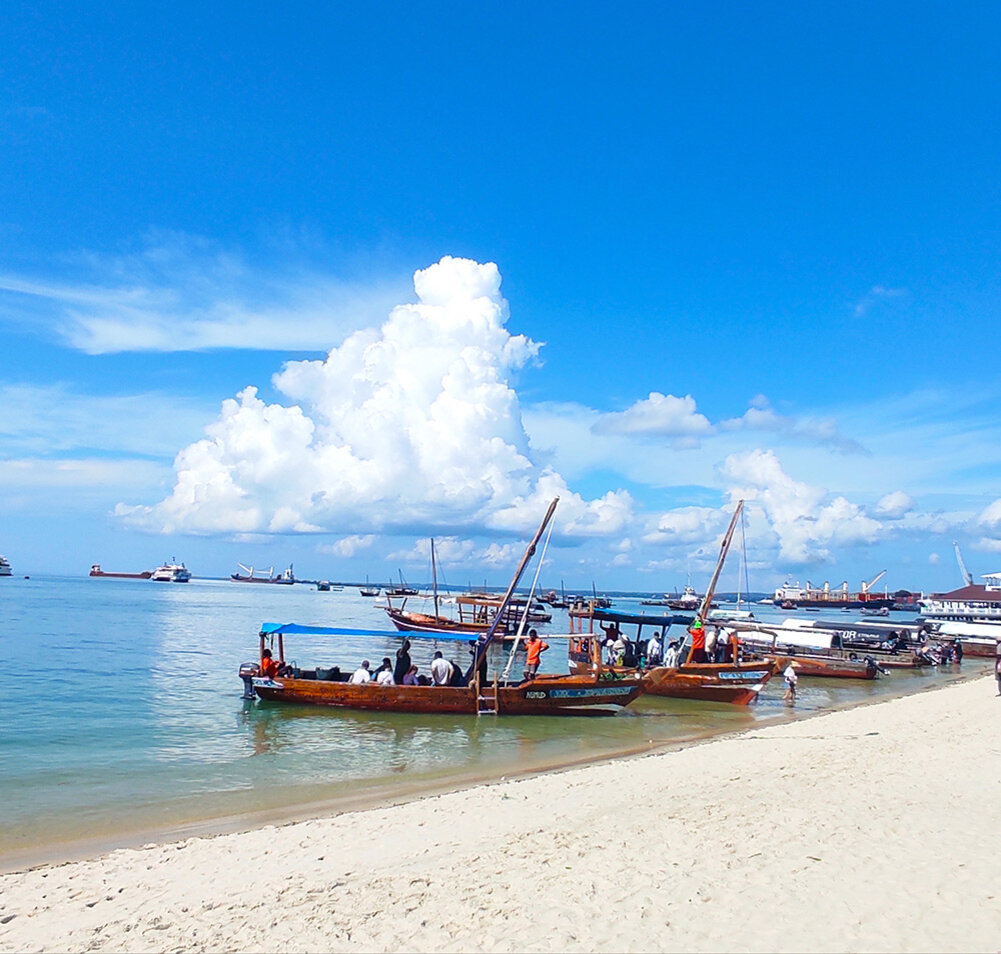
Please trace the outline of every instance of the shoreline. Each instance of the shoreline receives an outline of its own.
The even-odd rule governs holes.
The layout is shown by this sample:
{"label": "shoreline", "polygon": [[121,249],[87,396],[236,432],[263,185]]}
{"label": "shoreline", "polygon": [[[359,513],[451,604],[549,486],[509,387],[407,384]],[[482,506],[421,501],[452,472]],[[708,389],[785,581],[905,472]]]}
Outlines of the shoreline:
{"label": "shoreline", "polygon": [[[899,693],[874,698],[843,700],[823,709],[811,710],[784,708],[752,727],[705,730],[676,739],[629,745],[590,755],[570,755],[556,759],[548,758],[519,769],[506,766],[472,768],[406,783],[387,778],[359,784],[348,794],[313,794],[330,788],[327,784],[299,790],[300,799],[247,810],[200,814],[167,823],[131,826],[126,832],[108,832],[81,838],[62,838],[0,850],[0,875],[89,858],[122,849],[244,832],[268,825],[279,826],[326,816],[396,806],[438,795],[447,794],[507,780],[562,773],[582,767],[664,753],[745,734],[759,728],[817,718],[830,713],[874,705],[967,682],[982,675],[971,666],[944,685],[935,683],[917,688],[901,688]],[[732,708],[718,703],[728,713]]]}
{"label": "shoreline", "polygon": [[419,797],[400,804],[146,847],[2,875],[2,950],[318,950],[996,950],[1001,896],[995,889],[1001,869],[991,837],[1001,819],[1001,746],[995,729],[999,704],[992,677],[985,675],[879,702],[823,712],[682,746]]}

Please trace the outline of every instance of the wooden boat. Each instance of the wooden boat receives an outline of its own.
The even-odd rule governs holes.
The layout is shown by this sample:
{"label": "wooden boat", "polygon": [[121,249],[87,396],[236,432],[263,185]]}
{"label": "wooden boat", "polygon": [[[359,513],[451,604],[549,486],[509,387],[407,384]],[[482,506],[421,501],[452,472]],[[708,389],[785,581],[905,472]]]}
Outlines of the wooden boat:
{"label": "wooden boat", "polygon": [[419,595],[418,590],[409,586],[406,582],[401,569],[398,572],[400,579],[400,583],[398,586],[392,585],[387,585],[385,592],[388,597],[400,597],[415,596]]}
{"label": "wooden boat", "polygon": [[616,613],[596,609],[588,615],[574,614],[574,619],[588,628],[570,635],[568,652],[571,672],[609,672],[619,676],[637,672],[643,680],[644,691],[650,695],[745,705],[752,703],[775,672],[774,663],[764,659],[740,660],[736,662],[708,663],[684,662],[675,667],[657,666],[651,668],[609,666],[601,661],[601,649],[605,634],[601,632],[595,633],[592,627],[595,622],[614,622],[620,629],[631,624],[636,626],[635,636],[630,638],[632,642],[644,642],[643,627],[647,626],[667,632],[673,617]]}
{"label": "wooden boat", "polygon": [[366,582],[365,586],[359,588],[360,595],[364,597],[378,597],[380,593],[380,587],[370,587],[368,575],[366,575]]}
{"label": "wooden boat", "polygon": [[[741,659],[739,640],[734,639],[731,645],[731,660],[724,662],[694,662],[690,648],[686,656],[684,639],[682,643],[682,662],[676,666],[640,667],[645,691],[652,695],[745,705],[752,703],[775,672],[774,662],[761,659]],[[670,625],[676,621],[674,617],[615,613],[591,607],[586,612],[570,611],[571,627],[580,626],[579,630],[571,635],[569,651],[572,671],[610,671],[619,675],[635,670],[603,664],[601,660],[601,642],[606,632],[594,633],[594,623],[614,625],[621,632],[621,625],[636,625],[635,642],[641,642],[643,626],[651,626],[661,630],[665,643]],[[709,620],[708,615],[717,581],[728,551],[737,519],[742,511],[744,501],[740,500],[723,540],[717,566],[696,618],[720,632],[725,629],[723,623]]]}
{"label": "wooden boat", "polygon": [[[604,672],[540,676],[515,682],[495,680],[491,683],[480,683],[479,671],[485,652],[498,633],[501,617],[557,505],[555,498],[526,552],[490,628],[475,644],[470,670],[472,683],[461,686],[385,686],[371,683],[355,684],[334,677],[333,671],[299,669],[288,666],[275,679],[263,678],[256,663],[245,664],[239,669],[247,695],[274,702],[430,714],[568,715],[608,713],[629,704],[644,691],[644,681],[637,675]],[[267,624],[260,631],[260,653],[276,643],[278,660],[285,659],[285,635],[325,635],[339,632],[328,628]]]}
{"label": "wooden boat", "polygon": [[975,657],[995,657],[998,653],[998,647],[1001,642],[1001,624],[993,622],[937,621],[928,624],[934,627],[928,638],[939,644],[950,644],[957,640],[962,647],[964,655]]}
{"label": "wooden boat", "polygon": [[815,650],[841,652],[850,659],[871,656],[882,669],[905,669],[918,668],[936,664],[934,659],[922,651],[924,635],[922,624],[916,623],[889,624],[872,622],[844,622],[827,620],[807,621],[795,619],[783,621],[780,626],[767,628],[764,640],[771,641],[773,632],[777,642],[810,651]]}
{"label": "wooden boat", "polygon": [[790,662],[796,662],[798,675],[831,678],[873,679],[886,670],[871,654],[861,655],[854,650],[842,648],[838,633],[813,631],[792,632],[782,627],[769,628],[759,623],[731,622],[730,626],[737,631],[742,645],[749,650],[773,661],[779,670],[784,670]]}
{"label": "wooden boat", "polygon": [[[487,633],[490,629],[496,610],[500,605],[499,597],[482,601],[468,597],[457,599],[459,619],[442,614],[437,583],[437,571],[434,538],[430,542],[433,590],[433,614],[406,610],[406,598],[398,608],[389,601],[386,610],[389,619],[398,630],[406,632],[417,632],[440,635],[451,634],[465,634],[474,638]],[[506,633],[506,626],[500,628],[501,637]]]}

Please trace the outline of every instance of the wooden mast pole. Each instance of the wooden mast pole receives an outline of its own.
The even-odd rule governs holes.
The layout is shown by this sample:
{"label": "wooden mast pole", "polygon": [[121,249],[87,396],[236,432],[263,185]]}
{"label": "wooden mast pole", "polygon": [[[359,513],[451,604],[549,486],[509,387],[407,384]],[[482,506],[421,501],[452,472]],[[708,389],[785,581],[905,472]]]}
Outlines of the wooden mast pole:
{"label": "wooden mast pole", "polygon": [[434,604],[434,614],[437,620],[440,614],[439,611],[439,603],[437,583],[436,564],[435,558],[434,539],[431,537],[431,558],[433,582]]}
{"label": "wooden mast pole", "polygon": [[538,544],[555,511],[560,497],[555,497],[551,503],[537,531],[529,544],[500,604],[483,641],[478,641],[473,661],[474,672],[478,668],[481,656],[495,637],[497,631],[501,624],[505,611],[522,576],[529,562],[534,555]]}
{"label": "wooden mast pole", "polygon": [[736,523],[742,511],[744,500],[739,500],[731,521],[722,542],[719,558],[708,588],[701,604],[696,618],[705,621],[708,617],[708,613],[718,580],[730,547]]}

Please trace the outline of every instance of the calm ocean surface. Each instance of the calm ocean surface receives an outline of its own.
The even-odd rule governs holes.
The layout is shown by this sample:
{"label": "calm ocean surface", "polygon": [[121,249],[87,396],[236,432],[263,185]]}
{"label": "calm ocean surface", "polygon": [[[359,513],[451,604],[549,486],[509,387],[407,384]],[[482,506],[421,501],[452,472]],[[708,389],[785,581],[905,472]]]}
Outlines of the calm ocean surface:
{"label": "calm ocean surface", "polygon": [[[244,701],[237,670],[241,661],[256,659],[260,624],[266,620],[389,630],[381,600],[363,599],[355,588],[322,593],[307,585],[288,587],[199,580],[184,585],[125,580],[33,576],[0,580],[0,597],[9,675],[0,695],[0,803],[5,807],[0,836],[0,866],[55,854],[69,842],[110,845],[208,830],[233,816],[280,817],[317,804],[359,804],[433,787],[661,746],[937,685],[960,678],[957,668],[901,673],[870,683],[803,679],[795,711],[782,705],[782,681],[772,679],[755,706],[740,707],[644,697],[614,718],[520,718],[421,716],[324,711]],[[336,644],[289,639],[285,654],[298,662],[354,668],[362,660],[394,656],[399,640],[389,636],[344,638]],[[546,671],[566,671],[564,642],[556,640],[544,658]],[[414,640],[414,660],[425,672],[436,643]],[[445,655],[467,664],[464,644],[443,643]],[[556,613],[550,632],[566,632],[566,616]],[[490,669],[502,668],[507,652],[497,647]],[[615,608],[636,613],[638,602],[619,599]],[[980,671],[967,657],[962,676]]]}

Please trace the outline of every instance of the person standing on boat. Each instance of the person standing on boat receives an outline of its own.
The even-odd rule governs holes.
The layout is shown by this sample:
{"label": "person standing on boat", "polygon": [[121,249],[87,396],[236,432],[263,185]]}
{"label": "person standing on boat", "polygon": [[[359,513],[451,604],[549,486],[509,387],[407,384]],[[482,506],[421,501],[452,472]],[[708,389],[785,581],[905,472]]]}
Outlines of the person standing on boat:
{"label": "person standing on boat", "polygon": [[393,673],[393,677],[396,684],[402,684],[404,678],[410,669],[412,661],[409,651],[411,647],[411,643],[409,639],[404,639],[402,646],[396,651],[396,661]]}
{"label": "person standing on boat", "polygon": [[795,661],[791,661],[783,673],[783,677],[787,688],[783,699],[791,705],[795,704],[798,682],[798,675],[795,670],[796,665]]}
{"label": "person standing on boat", "polygon": [[697,663],[704,663],[707,661],[706,656],[706,636],[704,626],[701,619],[697,617],[688,631],[692,638],[691,655],[691,661]]}
{"label": "person standing on boat", "polygon": [[646,667],[653,667],[661,665],[662,660],[663,648],[660,631],[655,631],[646,646]]}
{"label": "person standing on boat", "polygon": [[678,666],[680,650],[678,640],[672,640],[665,654],[664,665],[669,668],[675,668]]}
{"label": "person standing on boat", "polygon": [[369,670],[370,664],[368,660],[363,660],[361,665],[352,675],[349,681],[353,684],[365,684],[371,682],[371,674]]}
{"label": "person standing on boat", "polygon": [[435,686],[446,686],[449,684],[451,677],[452,664],[443,658],[442,651],[435,651],[430,669],[433,682]]}
{"label": "person standing on boat", "polygon": [[524,677],[526,680],[535,678],[541,661],[541,653],[549,648],[548,644],[542,641],[539,637],[535,629],[531,629],[526,644],[526,663],[527,667],[524,673]]}

